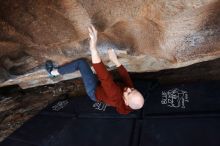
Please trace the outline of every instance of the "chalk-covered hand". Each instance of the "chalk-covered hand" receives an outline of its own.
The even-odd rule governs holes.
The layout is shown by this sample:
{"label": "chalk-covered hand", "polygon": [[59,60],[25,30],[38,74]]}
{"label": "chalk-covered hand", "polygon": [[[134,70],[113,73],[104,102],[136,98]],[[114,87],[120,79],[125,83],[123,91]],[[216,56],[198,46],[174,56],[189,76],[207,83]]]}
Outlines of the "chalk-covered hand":
{"label": "chalk-covered hand", "polygon": [[119,61],[115,52],[113,49],[108,49],[108,51],[109,59],[117,66],[115,67],[119,67],[121,64]]}
{"label": "chalk-covered hand", "polygon": [[97,31],[92,24],[88,29],[89,30],[90,42],[90,49],[91,51],[96,50],[97,38]]}

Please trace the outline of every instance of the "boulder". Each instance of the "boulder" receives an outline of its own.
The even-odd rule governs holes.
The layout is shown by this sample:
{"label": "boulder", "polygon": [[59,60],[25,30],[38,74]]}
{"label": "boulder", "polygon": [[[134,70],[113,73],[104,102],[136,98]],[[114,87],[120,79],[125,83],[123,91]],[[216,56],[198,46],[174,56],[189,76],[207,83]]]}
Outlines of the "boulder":
{"label": "boulder", "polygon": [[219,58],[220,54],[220,2],[217,0],[208,0],[204,1],[198,0],[175,0],[171,1],[159,0],[138,0],[134,1],[130,0],[101,0],[55,0],[28,0],[24,1],[9,0],[0,2],[0,65],[5,71],[0,73],[0,87],[17,84],[24,88],[28,88],[36,86],[54,83],[64,80],[75,78],[80,76],[79,72],[67,75],[55,80],[48,78],[44,66],[44,62],[49,59],[54,61],[58,65],[62,65],[72,60],[80,58],[87,58],[91,64],[88,39],[89,40],[87,27],[92,24],[98,29],[98,49],[104,62],[111,69],[115,68],[106,56],[107,48],[114,48],[124,66],[131,72],[150,72],[173,68],[178,68],[190,65],[195,63]]}

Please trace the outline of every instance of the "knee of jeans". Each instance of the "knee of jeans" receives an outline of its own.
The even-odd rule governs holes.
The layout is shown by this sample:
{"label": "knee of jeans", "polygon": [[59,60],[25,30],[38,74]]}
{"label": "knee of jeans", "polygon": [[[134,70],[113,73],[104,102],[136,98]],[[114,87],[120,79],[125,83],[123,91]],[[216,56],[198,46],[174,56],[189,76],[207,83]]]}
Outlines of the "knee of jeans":
{"label": "knee of jeans", "polygon": [[75,61],[81,64],[87,63],[85,59],[81,58],[76,60]]}
{"label": "knee of jeans", "polygon": [[85,59],[80,59],[79,62],[80,66],[86,66],[90,67],[88,63]]}
{"label": "knee of jeans", "polygon": [[80,59],[75,59],[70,62],[78,62],[87,61],[83,58],[78,58]]}

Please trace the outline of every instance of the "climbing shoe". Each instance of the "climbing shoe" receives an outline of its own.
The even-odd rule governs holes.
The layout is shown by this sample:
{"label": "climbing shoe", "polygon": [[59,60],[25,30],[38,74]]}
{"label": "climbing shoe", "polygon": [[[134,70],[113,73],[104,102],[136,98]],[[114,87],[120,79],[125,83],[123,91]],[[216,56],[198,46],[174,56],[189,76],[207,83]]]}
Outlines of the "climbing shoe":
{"label": "climbing shoe", "polygon": [[48,76],[53,78],[54,77],[58,76],[59,75],[54,75],[50,73],[54,70],[52,69],[56,69],[56,68],[51,60],[47,60],[45,64],[45,68],[48,73]]}

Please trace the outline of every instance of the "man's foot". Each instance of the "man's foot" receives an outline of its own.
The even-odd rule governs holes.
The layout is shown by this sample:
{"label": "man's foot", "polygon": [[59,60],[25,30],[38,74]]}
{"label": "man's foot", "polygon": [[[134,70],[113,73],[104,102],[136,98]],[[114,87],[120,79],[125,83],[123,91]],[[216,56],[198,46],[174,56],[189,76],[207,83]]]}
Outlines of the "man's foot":
{"label": "man's foot", "polygon": [[47,70],[49,77],[55,77],[59,75],[59,74],[56,67],[54,65],[52,61],[51,60],[47,60],[45,64],[45,69]]}

